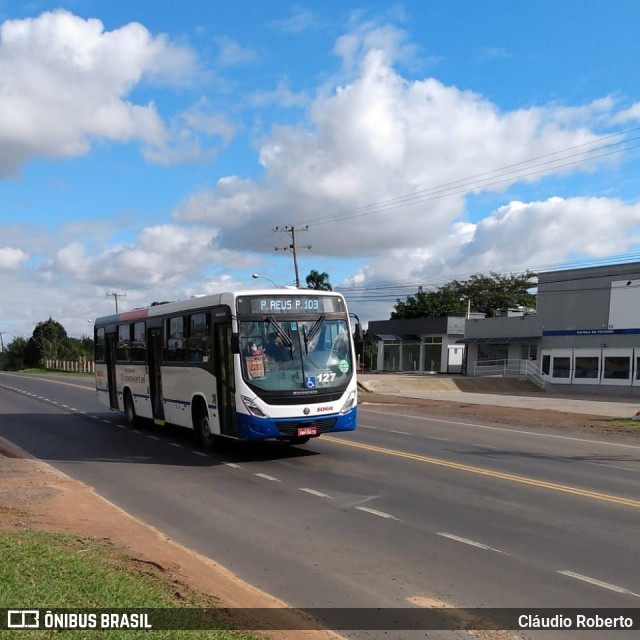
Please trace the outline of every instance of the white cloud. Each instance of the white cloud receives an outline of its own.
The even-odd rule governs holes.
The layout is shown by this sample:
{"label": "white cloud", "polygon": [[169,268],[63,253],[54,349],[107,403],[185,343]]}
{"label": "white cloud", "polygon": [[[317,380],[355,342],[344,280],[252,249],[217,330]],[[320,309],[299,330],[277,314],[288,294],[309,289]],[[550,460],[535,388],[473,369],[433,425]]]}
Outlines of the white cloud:
{"label": "white cloud", "polygon": [[27,19],[5,21],[0,27],[0,148],[0,176],[15,174],[25,162],[34,157],[70,157],[86,153],[93,139],[105,138],[121,142],[138,139],[149,145],[163,145],[167,134],[154,104],[139,105],[129,102],[125,97],[146,77],[167,83],[182,82],[192,75],[195,67],[194,56],[189,49],[172,45],[165,36],[154,37],[141,24],[131,23],[113,31],[106,31],[98,19],[84,20],[62,9]]}
{"label": "white cloud", "polygon": [[206,100],[200,100],[198,103],[171,119],[166,135],[144,146],[144,155],[149,161],[163,165],[174,165],[184,163],[200,163],[212,160],[221,147],[226,145],[235,137],[236,127],[224,114],[212,111]]}
{"label": "white cloud", "polygon": [[391,25],[378,25],[370,21],[356,26],[353,31],[338,38],[333,52],[341,58],[346,70],[355,70],[362,65],[363,61],[371,52],[375,51],[384,58],[385,63],[401,62],[415,64],[420,49],[415,45],[407,41],[407,33],[403,30]]}
{"label": "white cloud", "polygon": [[532,266],[557,264],[564,256],[577,255],[593,258],[626,253],[634,248],[640,240],[640,204],[631,205],[616,199],[585,197],[566,198],[552,197],[544,201],[527,203],[512,202],[498,209],[475,226],[473,235],[463,247],[459,256],[466,265],[476,264],[481,268],[485,263],[489,266],[499,264],[524,264]]}
{"label": "white cloud", "polygon": [[[259,145],[259,158],[265,172],[261,180],[244,180],[236,177],[220,180],[214,188],[189,197],[175,212],[177,220],[207,224],[224,230],[225,246],[248,246],[246,227],[259,231],[294,222],[310,225],[309,239],[316,254],[341,257],[370,256],[420,249],[449,233],[452,224],[466,221],[467,194],[499,193],[518,181],[537,182],[545,174],[584,171],[595,164],[579,164],[582,146],[597,141],[599,136],[584,125],[590,115],[600,121],[614,106],[610,98],[579,108],[535,107],[505,112],[478,94],[445,85],[433,77],[409,82],[392,67],[390,53],[399,47],[372,48],[368,31],[353,47],[358,50],[369,47],[362,57],[357,78],[328,94],[319,94],[310,106],[307,126],[278,126]],[[563,168],[548,164],[550,153],[574,147],[578,148]],[[544,162],[526,164],[531,158],[545,158]],[[386,42],[383,31],[374,42]],[[393,44],[401,36],[387,37]],[[495,171],[513,165],[512,171]]]}
{"label": "white cloud", "polygon": [[4,270],[8,271],[17,269],[26,263],[29,258],[29,254],[18,248],[4,247],[0,249],[0,270]]}
{"label": "white cloud", "polygon": [[263,107],[270,104],[274,104],[284,108],[303,107],[307,105],[309,101],[308,96],[303,92],[296,93],[291,90],[287,81],[283,80],[277,83],[276,89],[269,91],[258,91],[251,93],[247,101],[253,108]]}
{"label": "white cloud", "polygon": [[640,121],[640,103],[635,103],[627,109],[622,111],[615,117],[614,121],[620,123],[625,124],[629,122],[635,122]]}
{"label": "white cloud", "polygon": [[220,48],[218,61],[223,67],[253,64],[257,63],[259,60],[258,54],[251,48],[241,46],[238,42],[227,36],[221,36],[214,39]]}
{"label": "white cloud", "polygon": [[294,5],[290,16],[279,20],[272,21],[270,24],[274,29],[287,33],[300,34],[318,25],[318,19],[314,13],[308,9],[299,5]]}
{"label": "white cloud", "polygon": [[[616,101],[610,97],[573,107],[550,105],[505,111],[479,94],[446,84],[433,77],[410,79],[400,74],[394,62],[411,60],[417,52],[396,28],[366,25],[341,38],[335,46],[344,63],[342,82],[330,88],[320,86],[306,113],[307,119],[294,125],[277,125],[254,145],[264,173],[254,180],[236,174],[217,179],[212,187],[188,194],[173,212],[174,223],[145,227],[130,244],[108,245],[115,232],[109,225],[68,224],[64,239],[39,232],[28,238],[24,227],[4,228],[0,268],[11,269],[22,279],[28,259],[40,265],[33,272],[49,283],[45,288],[37,279],[20,281],[19,313],[43,319],[51,315],[77,335],[85,319],[113,311],[113,301],[104,294],[112,289],[127,293],[124,309],[238,285],[240,269],[260,271],[260,258],[273,254],[275,226],[310,224],[300,241],[314,246],[310,257],[340,286],[331,262],[348,259],[352,273],[342,284],[366,291],[370,301],[361,319],[387,317],[391,302],[374,300],[385,291],[375,283],[404,281],[413,294],[419,285],[437,284],[473,273],[557,264],[575,255],[597,258],[634,250],[640,243],[640,206],[611,198],[554,196],[552,188],[521,203],[505,191],[516,184],[541,182],[541,178],[596,170],[605,159],[580,163],[582,150],[597,140],[605,125],[637,117],[637,105],[616,113]],[[126,25],[113,40],[98,21],[84,21],[61,11],[29,21],[15,21],[0,43],[0,173],[18,170],[21,162],[37,155],[72,155],[85,152],[94,137],[140,141],[147,157],[158,163],[211,158],[213,138],[219,146],[229,144],[239,127],[205,100],[163,121],[154,105],[134,105],[125,97],[144,76],[165,68],[168,81],[176,74],[165,56],[173,50],[165,39],[151,36],[141,25]],[[275,102],[303,106],[283,82],[272,95],[254,96],[254,107]],[[555,151],[572,148],[572,165],[548,164]],[[100,69],[97,60],[118,40],[115,62]],[[131,69],[122,63],[124,51],[133,56]],[[52,57],[45,55],[47,38],[52,42]],[[177,66],[192,67],[188,54]],[[30,46],[18,46],[20,38],[29,39]],[[571,184],[563,183],[564,192],[571,194]],[[287,281],[269,270],[277,282]],[[69,97],[60,87],[72,87]]]}

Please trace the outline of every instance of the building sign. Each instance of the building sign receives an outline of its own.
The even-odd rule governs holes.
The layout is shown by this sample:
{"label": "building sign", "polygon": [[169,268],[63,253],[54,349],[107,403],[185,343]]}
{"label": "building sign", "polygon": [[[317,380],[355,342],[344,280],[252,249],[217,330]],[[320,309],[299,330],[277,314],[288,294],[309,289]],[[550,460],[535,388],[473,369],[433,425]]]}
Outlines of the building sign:
{"label": "building sign", "polygon": [[634,334],[640,334],[640,328],[635,328],[633,329],[585,329],[563,330],[543,330],[543,336],[570,336],[611,335]]}

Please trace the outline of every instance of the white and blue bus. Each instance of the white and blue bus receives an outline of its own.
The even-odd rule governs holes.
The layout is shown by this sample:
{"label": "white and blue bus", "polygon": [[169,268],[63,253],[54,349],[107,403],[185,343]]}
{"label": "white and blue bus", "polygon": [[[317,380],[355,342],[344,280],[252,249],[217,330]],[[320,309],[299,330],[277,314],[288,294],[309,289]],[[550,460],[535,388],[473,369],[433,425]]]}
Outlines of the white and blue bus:
{"label": "white and blue bus", "polygon": [[353,430],[356,426],[357,394],[354,348],[346,303],[342,295],[334,292],[294,289],[269,289],[215,294],[179,302],[170,302],[99,318],[95,322],[95,367],[97,396],[110,409],[124,412],[130,425],[140,418],[194,429],[203,444],[210,449],[220,437],[240,440],[277,439],[300,445],[324,433]]}

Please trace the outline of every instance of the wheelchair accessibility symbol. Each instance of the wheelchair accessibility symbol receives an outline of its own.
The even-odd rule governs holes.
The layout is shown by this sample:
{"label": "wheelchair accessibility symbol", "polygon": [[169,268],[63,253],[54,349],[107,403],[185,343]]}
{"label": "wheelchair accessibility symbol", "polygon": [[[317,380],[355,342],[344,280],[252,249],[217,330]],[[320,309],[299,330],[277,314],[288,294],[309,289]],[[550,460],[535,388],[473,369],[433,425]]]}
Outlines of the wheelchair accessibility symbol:
{"label": "wheelchair accessibility symbol", "polygon": [[308,389],[315,389],[316,387],[316,377],[314,376],[309,376],[305,377],[305,387]]}

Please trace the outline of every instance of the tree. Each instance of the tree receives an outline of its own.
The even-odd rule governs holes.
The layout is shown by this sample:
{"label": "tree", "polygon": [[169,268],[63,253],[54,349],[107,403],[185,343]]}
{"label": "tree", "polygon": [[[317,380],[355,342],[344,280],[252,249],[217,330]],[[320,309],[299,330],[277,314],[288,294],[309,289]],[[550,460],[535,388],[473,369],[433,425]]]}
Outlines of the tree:
{"label": "tree", "polygon": [[526,310],[535,308],[536,297],[528,291],[536,285],[534,272],[527,271],[521,274],[502,275],[493,271],[489,275],[475,274],[465,281],[454,280],[433,291],[425,292],[420,286],[415,296],[407,296],[406,302],[397,300],[390,319],[398,319],[428,317],[437,317],[462,313],[466,312],[468,301],[471,311],[480,312],[490,317],[498,315],[504,309],[522,307]]}
{"label": "tree", "polygon": [[426,317],[440,317],[453,314],[462,313],[465,304],[460,300],[460,296],[444,288],[435,291],[425,292],[420,286],[418,292],[413,296],[407,296],[406,302],[401,302],[399,299],[394,306],[395,310],[391,315],[391,319],[402,319]]}
{"label": "tree", "polygon": [[509,308],[522,307],[526,310],[536,309],[536,296],[528,291],[536,285],[536,274],[528,270],[521,274],[502,275],[496,272],[491,272],[489,276],[478,274],[473,275],[466,281],[460,282],[456,280],[449,283],[453,290],[466,300],[470,300],[472,310],[483,313],[488,317],[492,317]]}
{"label": "tree", "polygon": [[24,360],[26,366],[40,366],[46,359],[65,359],[71,355],[71,346],[65,328],[59,323],[50,317],[47,321],[38,323],[35,328],[31,337],[28,341],[24,351]]}
{"label": "tree", "polygon": [[332,291],[332,286],[329,281],[329,275],[325,272],[320,273],[315,270],[311,270],[309,274],[306,278],[307,288],[312,289],[326,291]]}
{"label": "tree", "polygon": [[6,370],[17,371],[24,368],[24,352],[28,341],[22,337],[15,337],[9,344],[3,354],[2,368]]}

